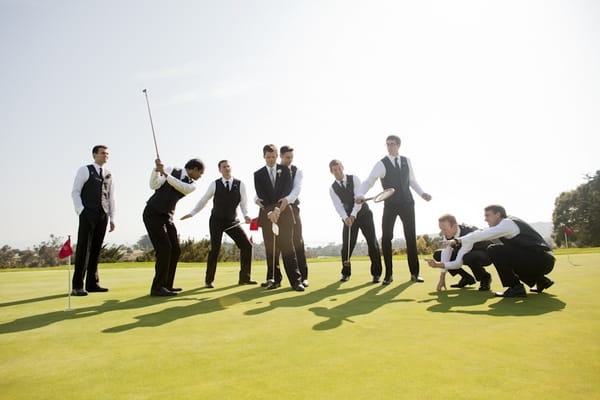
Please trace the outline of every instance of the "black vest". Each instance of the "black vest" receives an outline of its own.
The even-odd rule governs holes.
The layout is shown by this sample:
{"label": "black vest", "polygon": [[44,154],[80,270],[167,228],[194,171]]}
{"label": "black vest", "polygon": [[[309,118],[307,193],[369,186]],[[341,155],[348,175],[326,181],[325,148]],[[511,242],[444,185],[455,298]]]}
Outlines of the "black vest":
{"label": "black vest", "polygon": [[551,250],[540,234],[528,224],[520,219],[509,215],[507,218],[513,220],[517,225],[519,227],[520,233],[514,237],[510,239],[503,237],[499,239],[503,242],[517,247],[526,248],[536,251],[546,252]]}
{"label": "black vest", "polygon": [[392,188],[396,189],[393,195],[384,201],[386,205],[392,205],[415,204],[410,190],[409,173],[409,168],[407,159],[403,156],[399,156],[400,160],[400,169],[396,168],[392,163],[387,156],[381,160],[385,167],[386,171],[386,176],[380,180],[384,189]]}
{"label": "black vest", "polygon": [[222,179],[217,179],[215,182],[215,193],[213,199],[213,203],[212,216],[216,218],[232,221],[236,219],[236,209],[239,204],[241,199],[240,188],[240,181],[234,178],[232,182],[232,187],[228,191],[223,183]]}
{"label": "black vest", "polygon": [[[350,216],[355,203],[354,192],[354,183],[352,175],[346,175],[346,188],[342,187],[337,181],[333,181],[332,188],[336,194],[340,199],[348,216]],[[360,210],[358,214],[362,212],[369,209],[368,205],[365,202]]]}
{"label": "black vest", "polygon": [[[147,202],[152,208],[159,212],[173,216],[177,202],[185,195],[177,190],[166,181],[161,187],[157,189]],[[182,173],[182,169],[173,169],[171,175],[180,180]]]}
{"label": "black vest", "polygon": [[103,211],[108,214],[109,210],[109,193],[112,182],[111,174],[107,174],[105,178],[101,177],[95,169],[94,165],[91,164],[87,166],[89,173],[89,178],[84,184],[81,191],[81,196],[82,202],[85,208],[99,212]]}

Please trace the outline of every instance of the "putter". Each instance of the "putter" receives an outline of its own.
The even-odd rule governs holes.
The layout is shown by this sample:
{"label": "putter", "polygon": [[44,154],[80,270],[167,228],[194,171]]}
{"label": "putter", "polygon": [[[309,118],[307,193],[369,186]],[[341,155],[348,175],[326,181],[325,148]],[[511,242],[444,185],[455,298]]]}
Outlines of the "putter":
{"label": "putter", "polygon": [[160,158],[157,145],[156,137],[152,118],[148,99],[147,90],[148,89],[143,89],[143,92],[145,96],[147,105],[150,122],[153,136],[156,154],[157,159],[161,159]]}
{"label": "putter", "polygon": [[275,281],[275,274],[276,256],[276,237],[277,237],[279,233],[279,229],[277,224],[273,222],[272,225],[272,231],[274,235],[273,238],[273,256],[272,254],[273,260],[273,281]]}

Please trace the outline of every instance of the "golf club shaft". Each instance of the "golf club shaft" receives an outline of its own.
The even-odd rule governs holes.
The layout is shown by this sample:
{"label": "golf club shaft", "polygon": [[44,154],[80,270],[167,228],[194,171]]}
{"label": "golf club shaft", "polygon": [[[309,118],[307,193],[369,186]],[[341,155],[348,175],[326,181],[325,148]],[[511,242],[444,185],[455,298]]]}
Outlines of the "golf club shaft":
{"label": "golf club shaft", "polygon": [[150,121],[152,130],[155,148],[156,154],[157,159],[161,159],[160,158],[157,145],[156,137],[154,128],[153,123],[148,97],[146,88],[145,90],[144,88],[143,92],[145,95],[147,106]]}
{"label": "golf club shaft", "polygon": [[347,260],[350,261],[350,257],[351,241],[351,226],[348,226],[348,251]]}

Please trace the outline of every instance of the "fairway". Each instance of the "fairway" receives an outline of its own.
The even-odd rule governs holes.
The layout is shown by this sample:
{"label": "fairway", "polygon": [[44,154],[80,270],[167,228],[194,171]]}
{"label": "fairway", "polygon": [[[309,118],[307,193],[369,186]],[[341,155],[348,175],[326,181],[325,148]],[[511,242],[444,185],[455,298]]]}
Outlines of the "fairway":
{"label": "fairway", "polygon": [[[9,271],[0,273],[0,398],[5,399],[469,399],[587,399],[600,398],[600,253],[560,256],[550,277],[557,283],[544,294],[530,293],[526,299],[499,299],[475,287],[435,292],[438,272],[420,263],[425,284],[410,283],[406,260],[395,260],[394,282],[389,287],[370,283],[367,261],[353,261],[353,274],[349,282],[339,283],[339,261],[310,263],[310,286],[305,293],[293,292],[287,283],[272,292],[256,286],[237,286],[237,267],[218,267],[214,289],[203,289],[205,267],[184,265],[177,272],[176,285],[185,289],[178,297],[156,298],[147,295],[153,274],[152,268],[100,268],[102,286],[110,287],[110,292],[72,298],[71,311],[66,311],[66,269]],[[254,264],[253,279],[263,281],[265,264]],[[495,269],[488,267],[493,276],[492,290],[502,291]],[[448,285],[458,279],[448,276]]]}

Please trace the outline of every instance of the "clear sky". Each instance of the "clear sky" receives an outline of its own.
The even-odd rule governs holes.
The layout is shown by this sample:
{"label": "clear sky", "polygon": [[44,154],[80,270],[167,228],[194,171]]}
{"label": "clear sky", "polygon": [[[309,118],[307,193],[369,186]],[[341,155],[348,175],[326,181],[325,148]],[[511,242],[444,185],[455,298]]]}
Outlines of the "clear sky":
{"label": "clear sky", "polygon": [[[600,2],[594,0],[532,1],[311,1],[307,0],[237,1],[66,1],[0,0],[0,84],[1,208],[4,212],[0,242],[21,249],[55,236],[76,235],[78,221],[69,195],[77,168],[92,161],[92,145],[108,144],[111,157],[107,166],[116,180],[117,228],[105,238],[108,243],[133,244],[145,233],[141,214],[150,192],[148,182],[155,154],[143,90],[147,87],[161,156],[166,165],[182,166],[191,157],[204,159],[208,167],[196,190],[178,203],[176,219],[190,211],[212,180],[218,178],[217,161],[229,158],[235,176],[246,182],[250,196],[254,196],[252,173],[264,164],[261,149],[266,142],[295,147],[295,162],[305,173],[301,208],[305,241],[309,246],[341,241],[341,223],[327,194],[332,178],[327,168],[331,158],[340,158],[348,171],[364,180],[377,160],[385,155],[385,136],[394,133],[402,138],[401,154],[410,157],[419,184],[434,197],[430,203],[416,197],[417,233],[437,233],[437,216],[451,211],[462,221],[484,227],[483,207],[491,203],[502,203],[510,213],[531,222],[550,221],[555,199],[563,191],[574,189],[600,167]],[[209,206],[193,219],[177,222],[182,239],[208,237]],[[379,237],[382,205],[373,205]],[[251,204],[251,216],[257,215],[257,207]],[[398,220],[397,237],[403,236]]]}

